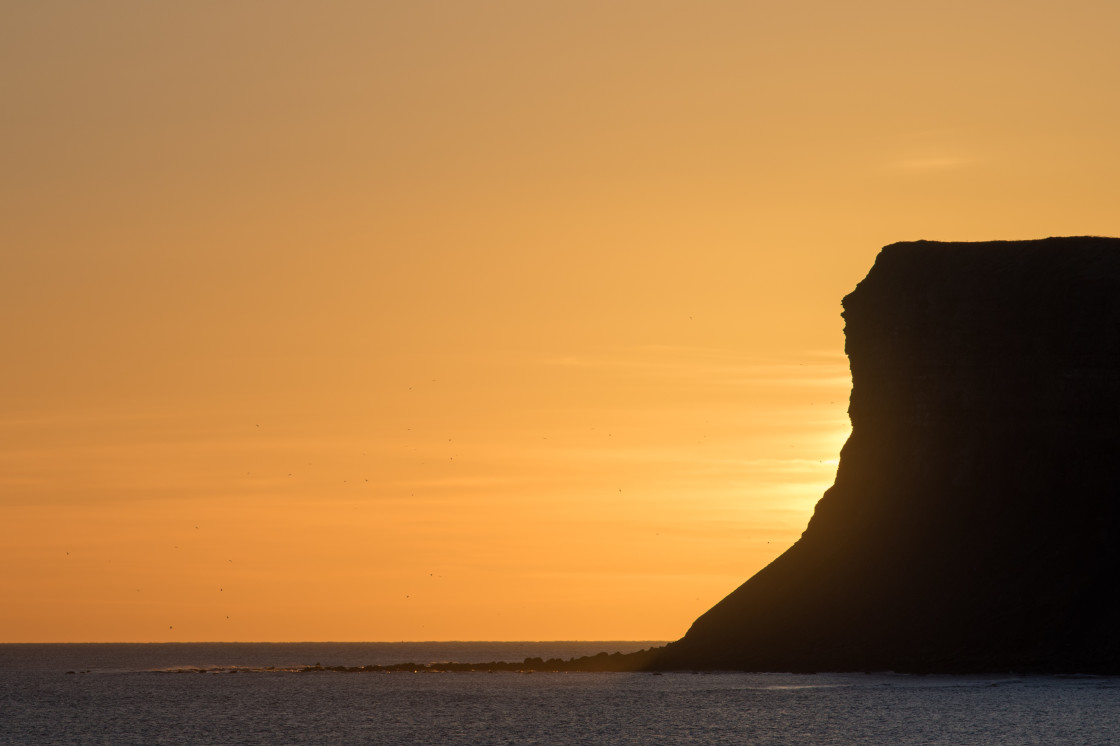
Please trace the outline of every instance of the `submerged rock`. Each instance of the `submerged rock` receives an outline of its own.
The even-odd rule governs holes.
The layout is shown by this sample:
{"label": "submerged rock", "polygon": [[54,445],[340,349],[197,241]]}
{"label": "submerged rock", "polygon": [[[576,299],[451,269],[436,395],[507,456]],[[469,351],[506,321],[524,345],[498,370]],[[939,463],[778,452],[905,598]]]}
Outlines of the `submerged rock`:
{"label": "submerged rock", "polygon": [[1120,673],[1120,339],[1120,239],[1085,237],[986,243],[905,242],[884,247],[867,277],[843,300],[846,342],[853,382],[849,411],[853,431],[842,452],[834,486],[826,491],[800,541],[698,619],[684,638],[662,650],[652,667],[776,671],[987,671]]}

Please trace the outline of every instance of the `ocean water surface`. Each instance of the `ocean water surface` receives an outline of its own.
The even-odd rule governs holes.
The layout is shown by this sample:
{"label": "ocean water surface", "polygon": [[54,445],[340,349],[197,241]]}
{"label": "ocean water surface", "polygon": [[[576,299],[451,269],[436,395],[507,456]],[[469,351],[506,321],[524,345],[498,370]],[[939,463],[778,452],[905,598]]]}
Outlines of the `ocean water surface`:
{"label": "ocean water surface", "polygon": [[613,673],[296,673],[291,670],[317,664],[352,666],[409,662],[520,660],[529,657],[570,657],[648,647],[654,642],[535,643],[412,643],[0,645],[0,744],[1023,744],[1120,744],[1120,677],[919,676],[891,674]]}

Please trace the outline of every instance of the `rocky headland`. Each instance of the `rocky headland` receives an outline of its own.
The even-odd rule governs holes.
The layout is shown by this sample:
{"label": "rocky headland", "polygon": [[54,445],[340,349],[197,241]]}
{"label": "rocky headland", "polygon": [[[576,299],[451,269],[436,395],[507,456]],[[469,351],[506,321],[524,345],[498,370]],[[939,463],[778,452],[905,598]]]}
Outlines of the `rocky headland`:
{"label": "rocky headland", "polygon": [[883,248],[866,278],[843,301],[846,342],[853,382],[850,402],[851,436],[842,450],[835,482],[819,502],[805,533],[792,547],[694,622],[684,638],[658,651],[652,668],[774,671],[838,671],[1120,673],[1120,239],[1080,237],[989,243],[900,242]]}
{"label": "rocky headland", "polygon": [[566,660],[303,668],[299,671],[646,671],[695,670],[970,673],[1120,674],[1120,238],[1075,237],[987,243],[908,242],[883,247],[867,277],[843,300],[846,343],[853,383],[849,407],[852,432],[841,452],[835,482],[818,503],[806,530],[793,546],[695,621],[685,637],[662,648]]}

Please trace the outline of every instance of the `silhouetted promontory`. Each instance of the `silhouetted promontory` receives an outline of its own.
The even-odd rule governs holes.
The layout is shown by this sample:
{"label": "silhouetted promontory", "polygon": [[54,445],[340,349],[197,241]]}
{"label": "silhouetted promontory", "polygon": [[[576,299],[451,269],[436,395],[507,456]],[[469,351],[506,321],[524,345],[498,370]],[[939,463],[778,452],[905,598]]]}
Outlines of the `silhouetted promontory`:
{"label": "silhouetted promontory", "polygon": [[660,649],[566,660],[527,659],[521,663],[372,666],[344,670],[456,670],[651,671],[668,670],[984,672],[1120,674],[1120,238],[1074,237],[1025,241],[972,243],[910,242],[883,247],[868,275],[843,301],[846,343],[853,383],[849,407],[852,432],[840,455],[835,482],[823,495],[805,532],[793,546],[694,622],[685,637]]}
{"label": "silhouetted promontory", "polygon": [[843,300],[846,342],[853,382],[849,410],[853,431],[842,451],[835,482],[819,502],[806,531],[792,547],[694,622],[684,638],[661,649],[652,667],[773,671],[1047,672],[1120,673],[1120,239],[1081,237],[986,243],[901,242],[883,248],[866,278]]}

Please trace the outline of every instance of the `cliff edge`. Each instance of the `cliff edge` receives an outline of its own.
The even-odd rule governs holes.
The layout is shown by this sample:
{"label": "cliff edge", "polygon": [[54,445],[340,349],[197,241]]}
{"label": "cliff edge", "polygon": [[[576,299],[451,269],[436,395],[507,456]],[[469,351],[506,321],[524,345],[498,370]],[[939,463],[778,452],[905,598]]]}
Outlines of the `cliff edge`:
{"label": "cliff edge", "polygon": [[843,448],[834,485],[824,493],[805,532],[796,544],[694,622],[685,637],[660,651],[655,667],[787,671],[857,671],[1120,673],[1120,239],[1081,237],[986,243],[901,242],[883,248],[868,275],[842,302],[853,385],[849,404],[852,434]]}

